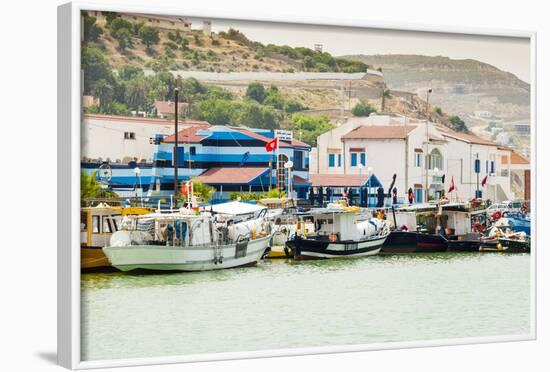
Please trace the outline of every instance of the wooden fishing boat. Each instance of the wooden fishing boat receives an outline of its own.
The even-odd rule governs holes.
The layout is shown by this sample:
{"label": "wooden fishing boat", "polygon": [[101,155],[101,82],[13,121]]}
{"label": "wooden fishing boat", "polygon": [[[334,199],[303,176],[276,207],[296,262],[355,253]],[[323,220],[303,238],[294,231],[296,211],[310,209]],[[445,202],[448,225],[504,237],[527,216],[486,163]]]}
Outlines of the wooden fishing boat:
{"label": "wooden fishing boat", "polygon": [[111,266],[107,258],[103,252],[102,248],[108,245],[112,234],[119,230],[123,217],[130,215],[139,215],[151,213],[152,209],[141,207],[126,207],[112,206],[102,203],[97,206],[81,208],[81,268],[86,270],[93,269],[107,268]]}

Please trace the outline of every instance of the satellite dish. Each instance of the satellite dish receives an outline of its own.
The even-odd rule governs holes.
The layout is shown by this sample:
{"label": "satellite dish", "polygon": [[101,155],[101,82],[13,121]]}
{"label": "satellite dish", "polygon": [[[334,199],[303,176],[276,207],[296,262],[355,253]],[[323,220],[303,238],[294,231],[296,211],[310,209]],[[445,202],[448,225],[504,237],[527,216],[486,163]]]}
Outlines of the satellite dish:
{"label": "satellite dish", "polygon": [[288,169],[293,167],[293,162],[289,160],[290,161],[288,161],[284,164],[284,168]]}
{"label": "satellite dish", "polygon": [[98,173],[97,177],[100,182],[104,183],[108,183],[111,181],[112,177],[112,170],[111,166],[107,163],[103,163],[98,169]]}

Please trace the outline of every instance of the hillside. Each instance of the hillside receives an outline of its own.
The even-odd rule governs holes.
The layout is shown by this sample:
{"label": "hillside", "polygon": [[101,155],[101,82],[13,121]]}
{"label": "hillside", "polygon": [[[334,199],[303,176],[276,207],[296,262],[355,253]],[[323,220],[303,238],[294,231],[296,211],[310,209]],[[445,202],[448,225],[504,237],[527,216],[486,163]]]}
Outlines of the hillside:
{"label": "hillside", "polygon": [[[370,66],[363,62],[333,56],[328,53],[303,47],[280,46],[252,41],[236,29],[206,34],[201,30],[178,31],[144,24],[127,15],[110,13],[105,17],[84,17],[84,36],[82,52],[82,65],[84,72],[84,94],[96,97],[98,103],[86,108],[87,112],[121,115],[135,114],[156,116],[154,101],[173,101],[175,75],[179,75],[180,100],[189,103],[182,115],[223,125],[243,125],[261,128],[280,128],[297,129],[305,141],[313,145],[317,135],[353,114],[368,115],[372,112],[405,115],[415,118],[426,118],[426,104],[419,96],[397,94],[388,89],[381,72],[366,69]],[[456,117],[451,117],[435,107],[430,107],[429,118],[458,130],[466,130],[462,121]]]}
{"label": "hillside", "polygon": [[[186,69],[216,72],[253,71],[292,72],[298,71],[335,72],[366,72],[367,66],[363,63],[334,57],[330,54],[304,47],[293,48],[286,45],[279,46],[271,44],[265,45],[259,42],[249,40],[245,35],[236,29],[231,28],[226,31],[205,35],[202,30],[179,31],[153,27],[158,36],[150,45],[146,45],[139,32],[140,26],[150,27],[138,21],[131,22],[125,18],[103,18],[87,17],[88,20],[93,21],[100,31],[98,36],[94,41],[100,46],[112,67],[116,69],[125,64],[143,68],[175,70]],[[125,28],[129,33],[119,31]]]}
{"label": "hillside", "polygon": [[420,93],[428,87],[432,87],[434,91],[430,98],[431,102],[442,107],[446,111],[465,116],[469,115],[479,110],[490,111],[497,117],[506,121],[520,120],[529,118],[529,99],[530,89],[529,85],[510,73],[501,70],[491,65],[470,59],[458,60],[440,56],[436,57],[416,55],[350,55],[344,57],[381,67],[384,73],[386,83],[390,89]]}

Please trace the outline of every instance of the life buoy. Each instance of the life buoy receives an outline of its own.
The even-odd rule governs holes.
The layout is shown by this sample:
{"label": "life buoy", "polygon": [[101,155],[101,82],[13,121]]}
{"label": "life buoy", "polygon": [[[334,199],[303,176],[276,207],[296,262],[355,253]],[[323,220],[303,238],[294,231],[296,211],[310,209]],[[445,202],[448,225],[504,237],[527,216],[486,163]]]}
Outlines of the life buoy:
{"label": "life buoy", "polygon": [[502,215],[501,211],[498,210],[496,211],[491,215],[492,219],[496,221],[497,220],[499,220],[502,216]]}

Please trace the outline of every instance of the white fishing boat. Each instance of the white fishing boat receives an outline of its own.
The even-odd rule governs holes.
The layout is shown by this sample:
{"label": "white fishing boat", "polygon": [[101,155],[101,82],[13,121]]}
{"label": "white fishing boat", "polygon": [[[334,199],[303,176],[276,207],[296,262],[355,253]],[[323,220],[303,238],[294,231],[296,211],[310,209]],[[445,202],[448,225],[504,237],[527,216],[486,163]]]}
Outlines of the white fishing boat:
{"label": "white fishing boat", "polygon": [[315,227],[315,233],[311,235],[303,235],[297,234],[293,240],[286,244],[294,250],[294,259],[310,259],[356,257],[375,255],[379,253],[383,244],[390,233],[389,226],[385,221],[375,218],[359,221],[361,215],[354,211],[337,208],[322,208],[309,211],[305,219],[312,219]]}
{"label": "white fishing boat", "polygon": [[112,266],[124,271],[137,269],[194,271],[214,270],[246,266],[256,264],[270,245],[271,235],[270,224],[261,216],[245,221],[236,223],[230,219],[219,222],[216,217],[208,213],[195,214],[191,211],[184,209],[174,213],[159,213],[143,216],[133,216],[128,218],[126,229],[113,234],[109,246],[103,249]]}

